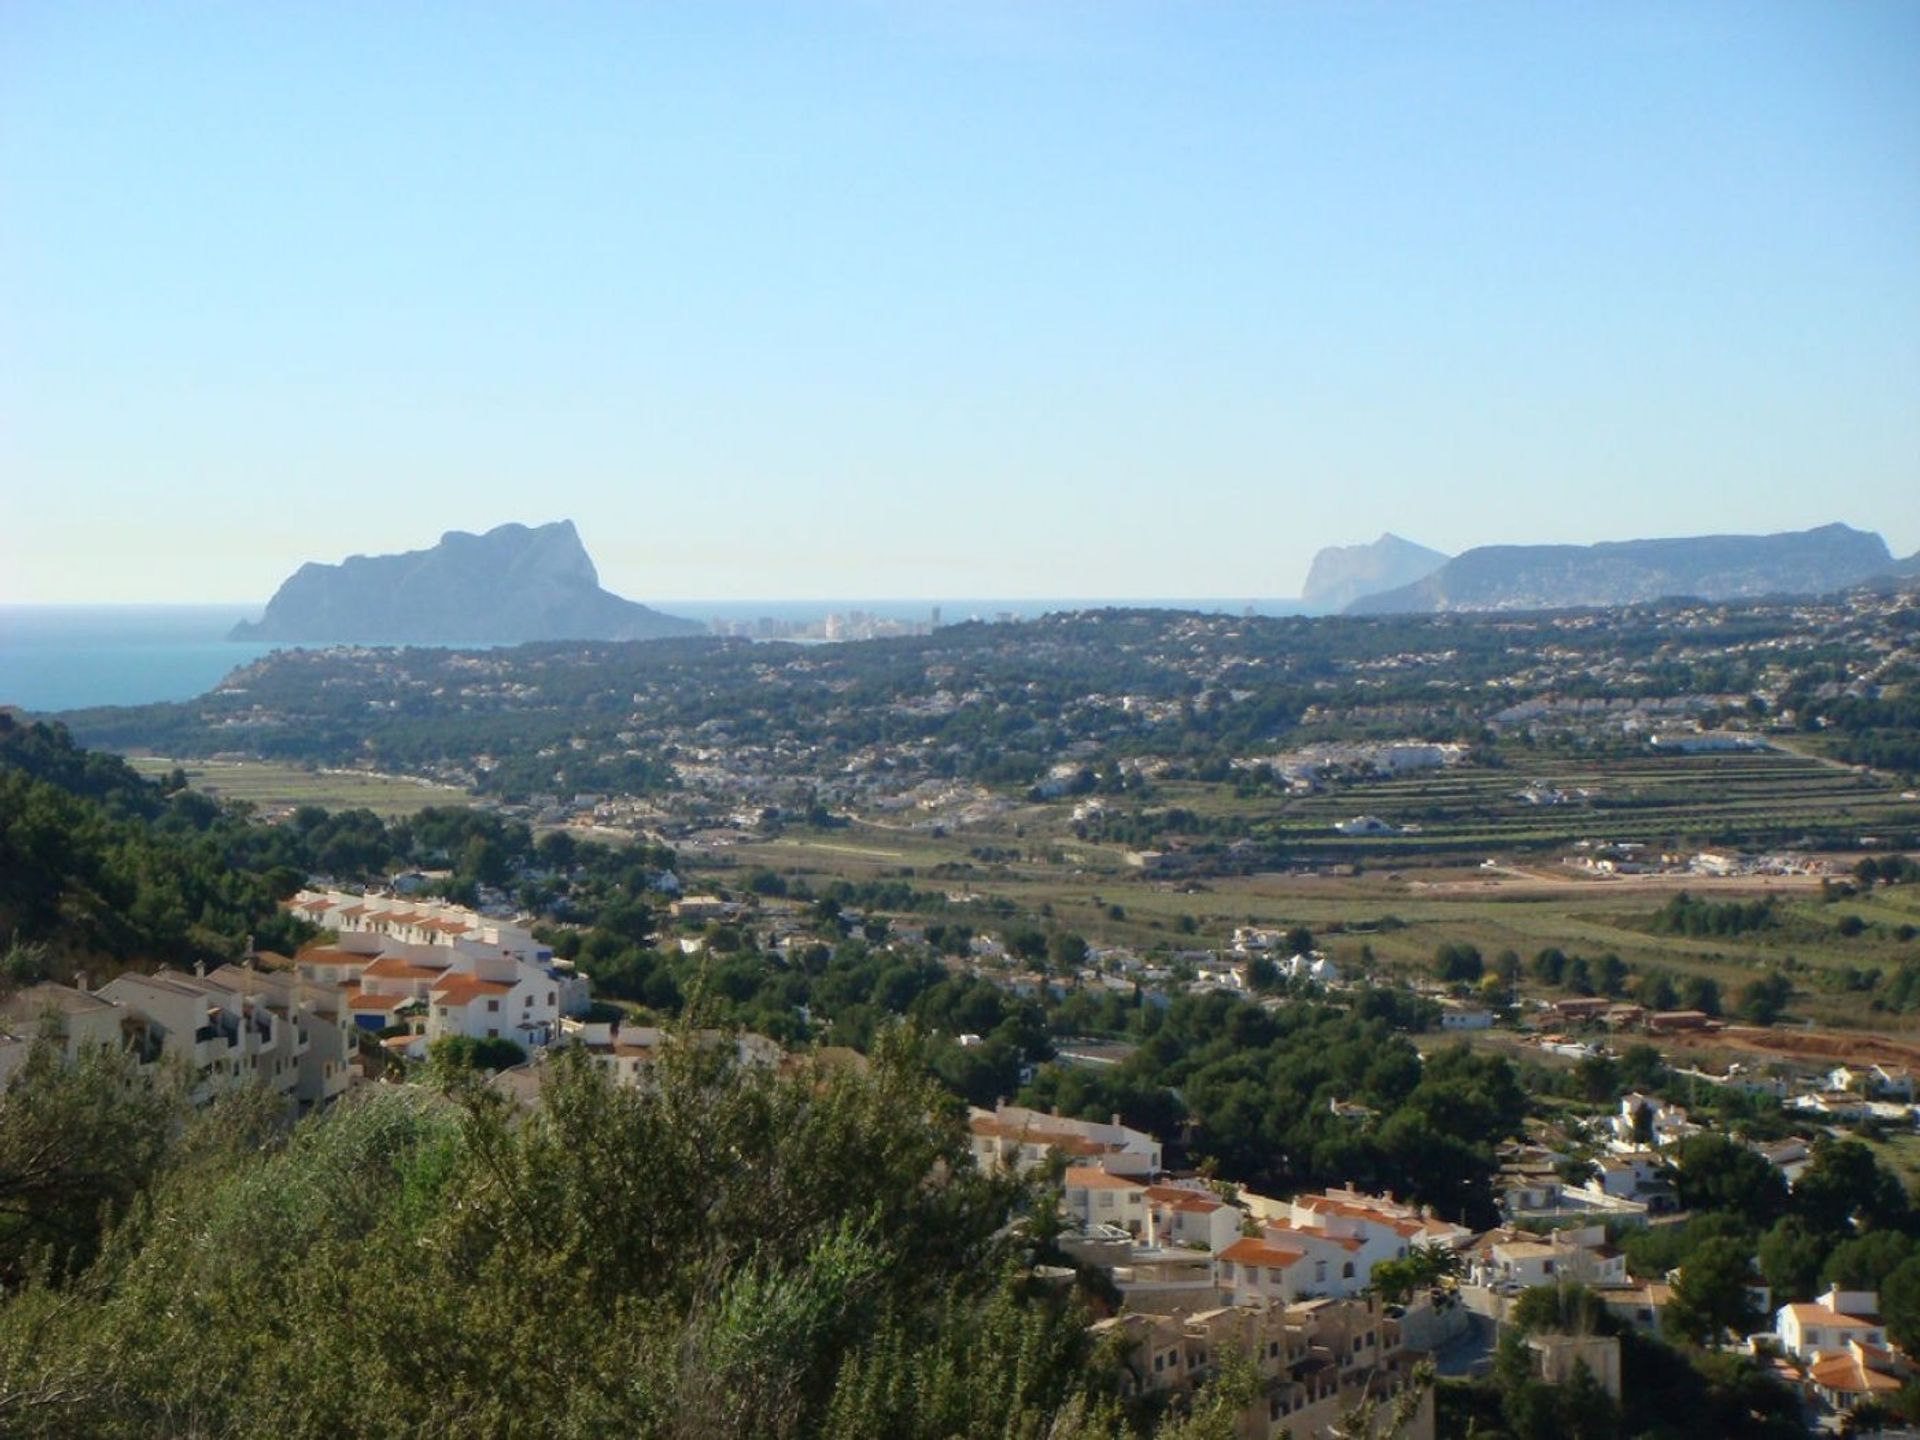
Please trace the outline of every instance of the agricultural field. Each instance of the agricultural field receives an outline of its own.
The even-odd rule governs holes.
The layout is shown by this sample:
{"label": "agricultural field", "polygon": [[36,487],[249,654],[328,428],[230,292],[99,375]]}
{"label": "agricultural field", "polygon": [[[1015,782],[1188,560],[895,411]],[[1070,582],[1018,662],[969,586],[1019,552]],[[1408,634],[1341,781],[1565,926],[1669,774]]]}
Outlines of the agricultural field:
{"label": "agricultural field", "polygon": [[[1889,977],[1904,964],[1920,965],[1920,892],[1914,887],[1879,888],[1869,895],[1830,899],[1818,878],[1806,876],[1585,878],[1549,858],[1506,864],[1492,873],[1475,866],[1424,864],[1362,866],[1357,874],[1271,873],[1150,882],[1107,849],[1031,833],[941,838],[858,825],[825,833],[801,832],[735,850],[720,883],[740,868],[770,868],[818,888],[831,881],[909,878],[914,887],[954,898],[954,919],[975,908],[978,928],[993,928],[990,906],[958,897],[1005,902],[1102,943],[1142,948],[1222,945],[1236,925],[1308,926],[1338,963],[1411,978],[1426,977],[1436,948],[1453,941],[1474,944],[1489,961],[1509,948],[1525,958],[1550,947],[1594,958],[1616,954],[1635,971],[1712,977],[1728,996],[1757,975],[1781,969],[1795,980],[1794,1018],[1826,1026],[1920,1036],[1920,1017],[1871,1008],[1874,972]],[[1655,914],[1681,892],[1705,902],[1772,900],[1772,919],[1764,928],[1735,936],[1655,933]],[[1550,998],[1561,993],[1528,979],[1521,988],[1529,997]],[[1859,919],[1859,934],[1843,933],[1848,916]],[[1832,857],[1844,869],[1854,855]]]}
{"label": "agricultural field", "polygon": [[268,819],[302,805],[315,805],[331,810],[365,808],[385,818],[410,815],[430,806],[466,806],[474,799],[465,791],[412,778],[333,769],[315,769],[264,761],[171,760],[159,757],[130,757],[128,761],[143,776],[156,777],[183,768],[192,787],[217,799],[249,803]]}
{"label": "agricultural field", "polygon": [[[1504,746],[1498,766],[1470,765],[1383,780],[1344,784],[1298,798],[1242,798],[1229,786],[1186,782],[1163,785],[1158,801],[1216,823],[1228,819],[1306,855],[1365,864],[1400,863],[1411,857],[1457,857],[1551,850],[1582,840],[1633,840],[1664,848],[1736,845],[1784,849],[1809,836],[1814,847],[1848,842],[1879,829],[1920,827],[1920,802],[1882,778],[1825,760],[1779,751],[1700,755],[1631,754],[1589,757],[1535,753]],[[1340,836],[1333,826],[1362,814],[1375,816],[1406,833],[1374,836]],[[1561,803],[1535,804],[1521,797],[1529,788],[1566,797]]]}

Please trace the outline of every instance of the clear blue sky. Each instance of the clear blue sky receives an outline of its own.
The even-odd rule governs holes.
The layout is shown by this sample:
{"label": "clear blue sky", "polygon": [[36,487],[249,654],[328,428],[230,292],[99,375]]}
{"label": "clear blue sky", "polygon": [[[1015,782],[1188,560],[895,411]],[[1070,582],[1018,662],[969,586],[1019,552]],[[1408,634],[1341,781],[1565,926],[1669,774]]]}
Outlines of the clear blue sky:
{"label": "clear blue sky", "polygon": [[896,4],[100,3],[0,4],[0,602],[262,600],[298,562],[430,545],[443,529],[573,517],[611,587],[634,597],[1291,595],[1316,547],[1395,531],[1437,547],[1791,528],[1842,519],[1920,548],[1920,5],[1909,3],[1142,4],[975,0]]}

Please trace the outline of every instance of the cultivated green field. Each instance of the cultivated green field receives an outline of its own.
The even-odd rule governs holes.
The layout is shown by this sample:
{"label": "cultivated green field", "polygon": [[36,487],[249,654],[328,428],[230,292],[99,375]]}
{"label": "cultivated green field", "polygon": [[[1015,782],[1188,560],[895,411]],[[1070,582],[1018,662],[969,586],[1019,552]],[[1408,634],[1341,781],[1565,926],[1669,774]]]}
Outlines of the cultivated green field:
{"label": "cultivated green field", "polygon": [[471,805],[473,797],[464,791],[401,777],[333,770],[314,770],[262,761],[177,761],[156,757],[133,757],[127,762],[146,776],[164,775],[177,767],[184,769],[192,787],[220,799],[248,802],[267,814],[303,805],[316,805],[330,809],[366,808],[384,817],[409,815],[429,806]]}
{"label": "cultivated green field", "polygon": [[[1460,856],[1555,848],[1582,839],[1636,840],[1655,845],[1788,844],[1809,832],[1829,842],[1889,827],[1920,827],[1920,804],[1878,777],[1785,751],[1684,756],[1640,754],[1592,759],[1561,755],[1535,755],[1509,746],[1502,768],[1467,766],[1333,788],[1313,795],[1280,799],[1241,799],[1227,786],[1187,783],[1162,786],[1164,802],[1212,819],[1234,818],[1317,855],[1369,863],[1394,863],[1405,856]],[[1418,826],[1417,834],[1348,837],[1333,832],[1334,824],[1360,814],[1374,815],[1397,827]],[[1537,806],[1520,797],[1530,783],[1564,794],[1566,803]]]}
{"label": "cultivated green field", "polygon": [[[1870,1010],[1871,991],[1858,988],[1873,970],[1889,976],[1905,963],[1920,964],[1920,887],[1880,888],[1868,896],[1828,901],[1817,878],[1581,877],[1548,854],[1489,873],[1476,865],[1376,862],[1351,875],[1279,873],[1153,882],[1125,863],[1121,851],[1044,833],[1044,825],[1022,822],[1016,835],[1011,819],[1004,833],[941,837],[857,825],[828,833],[800,832],[732,852],[737,867],[765,866],[813,884],[911,876],[914,887],[947,895],[1003,899],[1100,942],[1144,948],[1223,944],[1236,924],[1307,925],[1337,962],[1411,975],[1425,974],[1436,947],[1452,940],[1475,943],[1489,960],[1508,948],[1527,958],[1549,946],[1594,959],[1613,952],[1637,970],[1712,976],[1729,996],[1758,973],[1783,968],[1795,977],[1794,1015],[1822,1025],[1903,1033],[1920,1027],[1920,1018]],[[1773,896],[1778,923],[1736,938],[1654,934],[1652,916],[1683,888],[1697,900],[1745,900]],[[984,846],[1018,858],[986,862],[969,853]],[[960,903],[953,919],[979,909],[981,929],[995,926],[983,908]],[[1844,936],[1839,923],[1850,915],[1866,923],[1860,935]]]}

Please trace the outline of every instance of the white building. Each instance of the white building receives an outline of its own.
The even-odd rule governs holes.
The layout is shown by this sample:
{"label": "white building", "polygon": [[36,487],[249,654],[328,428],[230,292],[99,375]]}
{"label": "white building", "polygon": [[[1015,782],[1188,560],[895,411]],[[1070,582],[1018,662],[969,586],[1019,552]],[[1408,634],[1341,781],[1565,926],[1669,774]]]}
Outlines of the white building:
{"label": "white building", "polygon": [[1045,1163],[1052,1153],[1062,1153],[1073,1163],[1097,1167],[1108,1172],[1144,1180],[1157,1175],[1161,1168],[1161,1144],[1154,1136],[1122,1126],[1117,1115],[1108,1123],[1080,1120],[1002,1103],[993,1111],[971,1108],[969,1120],[975,1162],[984,1170],[1007,1168],[1023,1173]]}
{"label": "white building", "polygon": [[42,982],[0,1000],[0,1084],[4,1084],[26,1061],[35,1043],[44,1033],[70,1064],[91,1046],[128,1047],[143,1059],[151,1059],[154,1052],[144,1045],[146,1024],[123,1007],[76,987]]}
{"label": "white building", "polygon": [[1092,1166],[1068,1166],[1063,1179],[1062,1211],[1083,1228],[1099,1225],[1114,1226],[1137,1239],[1148,1235],[1151,1228],[1146,1185]]}
{"label": "white building", "polygon": [[258,1084],[298,1102],[304,1061],[312,1044],[311,1017],[299,1006],[290,1014],[276,1010],[267,997],[200,976],[164,968],[152,975],[122,974],[98,991],[99,998],[120,1006],[144,1022],[163,1059],[181,1063],[189,1077],[190,1095],[196,1103],[205,1103],[221,1093]]}
{"label": "white building", "polygon": [[1145,1191],[1151,1223],[1151,1236],[1161,1245],[1192,1247],[1216,1255],[1240,1238],[1245,1212],[1207,1189],[1185,1184],[1156,1184]]}
{"label": "white building", "polygon": [[1361,815],[1344,821],[1336,822],[1333,828],[1340,834],[1348,836],[1365,836],[1388,835],[1398,833],[1393,825],[1377,816]]}
{"label": "white building", "polygon": [[1785,1352],[1804,1362],[1844,1350],[1853,1340],[1876,1347],[1886,1347],[1886,1333],[1879,1317],[1877,1291],[1843,1291],[1834,1286],[1814,1302],[1792,1303],[1780,1307],[1775,1316],[1775,1331]]}

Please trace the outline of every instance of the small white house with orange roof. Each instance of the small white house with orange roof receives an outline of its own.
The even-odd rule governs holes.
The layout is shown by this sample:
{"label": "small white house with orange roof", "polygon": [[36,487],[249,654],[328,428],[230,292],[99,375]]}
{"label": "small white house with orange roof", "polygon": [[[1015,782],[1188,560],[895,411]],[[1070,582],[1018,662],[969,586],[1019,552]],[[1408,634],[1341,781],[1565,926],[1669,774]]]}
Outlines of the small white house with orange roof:
{"label": "small white house with orange roof", "polygon": [[1902,1390],[1908,1368],[1894,1350],[1850,1338],[1843,1349],[1822,1355],[1807,1366],[1806,1381],[1823,1403],[1838,1411],[1850,1411],[1868,1399],[1883,1399]]}
{"label": "small white house with orange roof", "polygon": [[1845,1350],[1851,1341],[1884,1348],[1888,1340],[1878,1313],[1877,1291],[1844,1291],[1835,1286],[1812,1302],[1791,1303],[1780,1307],[1775,1316],[1775,1331],[1785,1352],[1805,1362]]}
{"label": "small white house with orange roof", "polygon": [[1245,1213],[1207,1188],[1180,1184],[1157,1184],[1147,1187],[1145,1193],[1155,1239],[1161,1244],[1205,1249],[1208,1253],[1217,1254],[1241,1237]]}
{"label": "small white house with orange roof", "polygon": [[1316,1263],[1305,1250],[1268,1236],[1241,1238],[1218,1253],[1214,1261],[1215,1285],[1232,1304],[1253,1306],[1282,1305],[1316,1292],[1313,1277]]}

